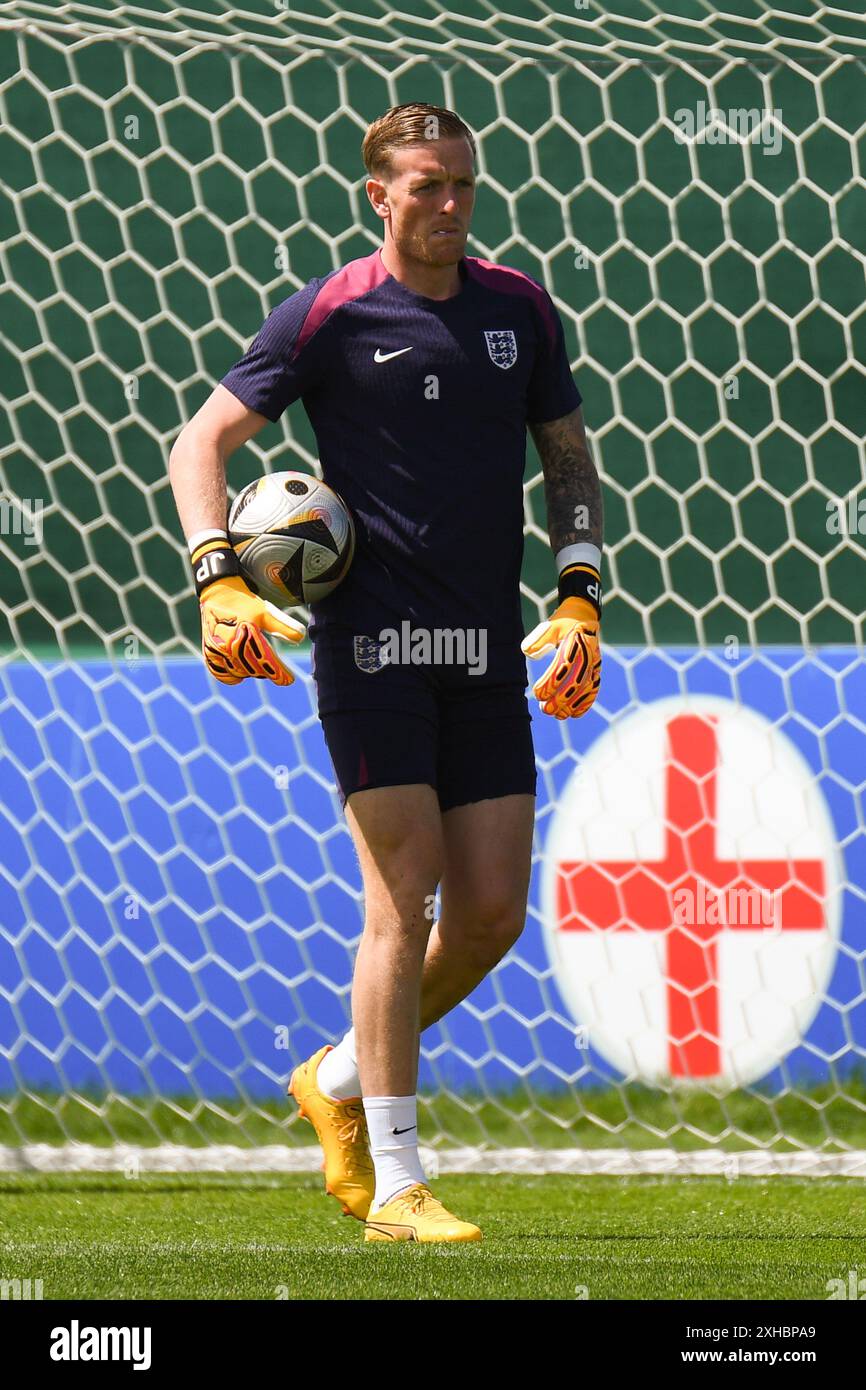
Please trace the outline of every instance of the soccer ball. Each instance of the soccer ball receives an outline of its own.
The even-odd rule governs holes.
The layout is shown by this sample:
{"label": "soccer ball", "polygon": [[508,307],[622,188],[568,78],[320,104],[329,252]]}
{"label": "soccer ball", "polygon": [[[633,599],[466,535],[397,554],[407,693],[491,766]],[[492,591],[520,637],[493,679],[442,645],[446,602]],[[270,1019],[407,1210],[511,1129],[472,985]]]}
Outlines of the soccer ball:
{"label": "soccer ball", "polygon": [[355,534],[352,518],[341,498],[331,488],[311,475],[289,471],[266,475],[244,488],[233,501],[228,518],[229,538],[239,558],[242,576],[254,592],[283,608],[312,603],[329,595],[345,577],[353,558]]}

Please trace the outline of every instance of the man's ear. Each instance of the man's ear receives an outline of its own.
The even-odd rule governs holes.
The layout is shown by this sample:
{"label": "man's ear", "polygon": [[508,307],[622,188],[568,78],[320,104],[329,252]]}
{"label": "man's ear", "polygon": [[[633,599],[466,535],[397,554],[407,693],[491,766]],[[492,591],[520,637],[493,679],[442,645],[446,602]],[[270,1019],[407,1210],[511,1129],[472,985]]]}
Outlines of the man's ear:
{"label": "man's ear", "polygon": [[365,188],[370,202],[376,214],[384,220],[389,216],[389,210],[387,200],[387,191],[383,182],[379,179],[371,177],[366,180]]}

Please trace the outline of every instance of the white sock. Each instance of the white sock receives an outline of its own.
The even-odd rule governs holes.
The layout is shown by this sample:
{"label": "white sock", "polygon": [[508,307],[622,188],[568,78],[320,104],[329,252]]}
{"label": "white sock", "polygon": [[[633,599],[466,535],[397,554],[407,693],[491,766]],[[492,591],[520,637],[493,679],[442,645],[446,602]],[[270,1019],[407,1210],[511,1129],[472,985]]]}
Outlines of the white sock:
{"label": "white sock", "polygon": [[354,1028],[350,1028],[338,1044],[324,1056],[317,1070],[317,1082],[320,1090],[333,1099],[346,1100],[361,1097],[361,1088],[355,1052],[355,1041]]}
{"label": "white sock", "polygon": [[367,1122],[375,1174],[375,1192],[371,1211],[379,1210],[400,1192],[418,1183],[427,1183],[418,1152],[417,1113],[417,1098],[413,1095],[404,1097],[365,1097],[363,1101]]}

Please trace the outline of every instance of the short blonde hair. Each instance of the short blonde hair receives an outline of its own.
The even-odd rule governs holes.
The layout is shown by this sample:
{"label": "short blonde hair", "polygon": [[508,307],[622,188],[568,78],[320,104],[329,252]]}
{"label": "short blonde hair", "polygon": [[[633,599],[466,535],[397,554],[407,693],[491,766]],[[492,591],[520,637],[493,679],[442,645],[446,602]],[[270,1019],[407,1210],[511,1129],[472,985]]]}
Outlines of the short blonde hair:
{"label": "short blonde hair", "polygon": [[444,138],[464,137],[468,142],[474,159],[476,155],[476,145],[471,131],[458,115],[449,109],[426,103],[406,103],[392,108],[368,126],[362,144],[362,156],[365,167],[371,176],[378,177],[391,173],[391,155],[397,149]]}

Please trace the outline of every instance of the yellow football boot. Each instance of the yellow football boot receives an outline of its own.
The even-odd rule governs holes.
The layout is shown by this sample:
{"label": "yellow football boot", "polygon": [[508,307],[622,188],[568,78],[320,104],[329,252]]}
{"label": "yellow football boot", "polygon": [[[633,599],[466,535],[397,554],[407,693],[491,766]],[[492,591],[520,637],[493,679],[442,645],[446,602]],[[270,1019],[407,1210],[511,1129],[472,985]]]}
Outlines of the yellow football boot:
{"label": "yellow football boot", "polygon": [[318,1067],[331,1046],[326,1045],[294,1070],[288,1088],[289,1093],[297,1101],[301,1115],[312,1124],[323,1150],[326,1192],[339,1200],[344,1213],[364,1221],[369,1211],[375,1191],[375,1174],[369,1147],[366,1119],[361,1098],[337,1101],[323,1093],[317,1086]]}
{"label": "yellow football boot", "polygon": [[481,1231],[474,1225],[460,1220],[451,1214],[424,1184],[417,1184],[398,1195],[380,1209],[368,1215],[365,1225],[365,1241],[465,1242],[482,1240]]}

